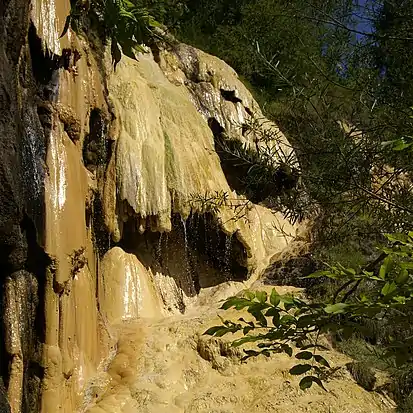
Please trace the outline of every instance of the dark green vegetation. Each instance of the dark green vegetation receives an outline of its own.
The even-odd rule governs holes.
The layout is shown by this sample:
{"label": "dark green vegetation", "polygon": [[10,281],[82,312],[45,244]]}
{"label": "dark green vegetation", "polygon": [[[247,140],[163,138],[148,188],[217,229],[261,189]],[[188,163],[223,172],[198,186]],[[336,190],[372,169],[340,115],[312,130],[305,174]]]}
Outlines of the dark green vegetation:
{"label": "dark green vegetation", "polygon": [[111,44],[111,51],[113,62],[115,67],[121,58],[122,53],[131,58],[136,59],[136,52],[145,52],[143,45],[148,43],[156,37],[161,36],[155,32],[160,26],[148,9],[142,2],[126,0],[91,0],[89,4],[81,0],[71,0],[71,11],[66,21],[62,36],[66,34],[67,30],[71,27],[76,31],[80,29],[87,18],[91,19],[103,40],[110,40]]}

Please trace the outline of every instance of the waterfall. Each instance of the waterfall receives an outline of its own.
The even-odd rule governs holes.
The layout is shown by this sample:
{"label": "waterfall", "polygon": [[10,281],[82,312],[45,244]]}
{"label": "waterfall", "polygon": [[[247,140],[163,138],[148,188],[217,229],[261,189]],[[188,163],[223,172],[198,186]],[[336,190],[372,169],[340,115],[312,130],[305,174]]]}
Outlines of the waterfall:
{"label": "waterfall", "polygon": [[44,183],[44,172],[42,162],[45,158],[44,137],[42,133],[42,129],[39,123],[37,115],[33,107],[29,106],[27,111],[24,114],[25,134],[26,140],[23,148],[24,152],[23,157],[23,173],[28,190],[34,200],[43,201],[39,199],[43,195]]}
{"label": "waterfall", "polygon": [[224,262],[224,272],[227,279],[230,274],[231,270],[230,265],[231,256],[232,248],[232,236],[234,235],[230,234],[232,235],[226,235],[225,239],[225,243]]}

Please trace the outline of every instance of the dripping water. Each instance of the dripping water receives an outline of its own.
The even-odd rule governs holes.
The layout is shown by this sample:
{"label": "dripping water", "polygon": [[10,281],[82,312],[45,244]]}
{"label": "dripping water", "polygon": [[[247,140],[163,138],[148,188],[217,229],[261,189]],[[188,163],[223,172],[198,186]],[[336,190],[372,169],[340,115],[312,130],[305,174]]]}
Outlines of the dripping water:
{"label": "dripping water", "polygon": [[162,266],[162,245],[163,233],[160,233],[158,243],[156,247],[155,256],[156,261]]}
{"label": "dripping water", "polygon": [[195,287],[193,279],[190,261],[190,254],[188,244],[187,222],[183,218],[181,215],[181,222],[183,227],[184,243],[185,271],[185,275],[184,282],[188,288],[188,291],[195,292]]}
{"label": "dripping water", "polygon": [[183,226],[184,235],[185,249],[185,256],[187,256],[188,244],[187,234],[186,219],[185,221],[181,215],[181,222]]}
{"label": "dripping water", "polygon": [[207,216],[205,215],[203,215],[204,225],[204,238],[206,257],[206,264],[209,265],[209,247],[210,245],[208,241],[207,221]]}
{"label": "dripping water", "polygon": [[224,262],[224,274],[227,281],[230,276],[231,271],[230,264],[232,246],[232,236],[234,235],[230,234],[232,235],[226,235],[225,241]]}
{"label": "dripping water", "polygon": [[26,143],[24,146],[24,155],[25,161],[23,166],[24,170],[25,182],[32,182],[28,189],[30,189],[32,193],[32,199],[39,199],[43,191],[44,171],[43,173],[42,161],[45,157],[44,138],[37,136],[42,127],[36,125],[37,113],[35,116],[33,108],[30,107],[28,111],[25,112],[24,117],[26,128],[25,126]]}

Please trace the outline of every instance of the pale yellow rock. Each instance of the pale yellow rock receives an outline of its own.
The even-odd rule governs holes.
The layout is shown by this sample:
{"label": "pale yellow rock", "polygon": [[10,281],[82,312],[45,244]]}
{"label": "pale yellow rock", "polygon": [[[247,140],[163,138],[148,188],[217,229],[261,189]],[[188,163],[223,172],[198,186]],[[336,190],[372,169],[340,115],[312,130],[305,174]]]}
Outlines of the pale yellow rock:
{"label": "pale yellow rock", "polygon": [[116,151],[116,175],[119,201],[126,201],[133,209],[134,213],[143,217],[158,216],[165,227],[158,230],[170,229],[171,203],[185,215],[189,215],[188,202],[191,195],[208,191],[230,190],[220,167],[218,158],[213,149],[213,137],[207,125],[194,107],[186,90],[175,86],[168,81],[151,55],[142,55],[137,63],[125,57],[110,78],[109,87],[110,97],[114,104],[121,123]]}
{"label": "pale yellow rock", "polygon": [[[171,83],[150,54],[140,56],[139,63],[124,57],[110,78],[109,87],[110,97],[115,106],[119,124],[116,151],[116,174],[110,172],[109,179],[117,179],[118,203],[127,203],[135,215],[144,218],[157,216],[158,229],[151,226],[152,230],[167,231],[171,229],[171,212],[178,212],[184,219],[197,208],[197,203],[190,203],[194,196],[227,192],[233,205],[247,202],[229,188],[214,147],[212,133],[193,101],[192,96],[186,87]],[[246,216],[247,220],[234,219],[234,207],[223,206],[216,216],[223,231],[229,235],[234,234],[240,240],[247,252],[247,268],[252,273],[257,274],[268,265],[269,258],[286,247],[295,233],[295,228],[279,214],[275,215],[263,207],[253,206]],[[220,81],[240,90],[241,96],[258,109],[250,94],[236,77],[235,72],[221,61],[211,57],[209,65],[216,63]],[[114,238],[119,240],[120,227],[113,207],[108,215],[112,220],[108,227],[113,228]],[[227,116],[235,122],[233,108],[219,115]],[[113,197],[112,184],[107,181],[108,197]],[[213,95],[220,100],[219,84]],[[145,231],[145,223],[136,226]],[[206,72],[209,66],[205,62]]]}
{"label": "pale yellow rock", "polygon": [[[175,84],[182,85],[189,91],[193,102],[206,121],[214,118],[226,134],[227,138],[236,139],[253,148],[257,146],[264,147],[268,143],[277,150],[273,150],[274,163],[284,162],[289,158],[291,162],[296,160],[292,147],[277,125],[265,118],[258,104],[245,86],[240,80],[235,70],[222,60],[186,44],[178,43],[173,48],[160,51],[159,64],[166,76]],[[257,143],[254,130],[257,126],[266,131],[273,141],[265,144],[261,142]],[[255,127],[245,134],[242,126],[254,123]]]}
{"label": "pale yellow rock", "polygon": [[99,297],[100,309],[102,316],[106,319],[107,323],[111,325],[127,320],[150,317],[155,318],[161,316],[161,308],[158,297],[151,274],[147,270],[139,261],[135,255],[126,253],[120,247],[115,247],[108,252],[104,257],[101,264],[101,276],[99,279]]}
{"label": "pale yellow rock", "polygon": [[[306,391],[301,391],[298,386],[299,378],[290,375],[288,371],[296,362],[294,358],[275,354],[269,359],[263,356],[241,363],[242,351],[228,347],[227,338],[211,339],[201,335],[207,328],[222,323],[217,315],[235,320],[241,315],[235,311],[216,311],[216,304],[210,301],[207,307],[198,307],[189,315],[169,318],[156,322],[143,322],[127,325],[120,333],[120,346],[118,355],[109,369],[113,382],[104,395],[86,411],[90,413],[101,413],[124,412],[133,405],[132,412],[149,413],[226,413],[304,412],[321,413],[390,413],[395,411],[386,398],[376,393],[367,392],[356,384],[346,373],[345,363],[349,360],[344,356],[329,350],[323,354],[338,371],[326,384],[327,392],[316,386]],[[284,293],[289,289],[283,288],[278,293]]]}
{"label": "pale yellow rock", "polygon": [[[172,229],[171,215],[177,212],[184,220],[199,207],[189,202],[194,195],[226,191],[235,202],[246,203],[229,187],[214,147],[214,138],[207,122],[209,117],[217,118],[231,137],[253,144],[253,136],[242,137],[241,126],[252,114],[261,117],[259,107],[232,69],[220,60],[182,45],[179,55],[165,54],[165,62],[156,63],[151,54],[140,56],[139,63],[123,57],[114,73],[107,63],[108,78],[103,80],[89,43],[70,30],[59,40],[70,5],[69,0],[33,0],[31,16],[44,46],[57,55],[65,48],[79,51],[82,56],[75,71],[55,71],[50,87],[54,88],[52,133],[44,138],[47,142],[45,190],[45,252],[54,260],[48,269],[44,294],[45,337],[41,363],[46,373],[42,384],[41,413],[73,413],[89,406],[91,412],[135,413],[154,398],[159,411],[180,412],[194,402],[188,389],[203,385],[199,378],[209,367],[201,360],[202,370],[193,370],[190,364],[199,362],[198,355],[188,348],[184,335],[177,341],[160,327],[170,347],[162,347],[164,342],[142,341],[146,330],[121,330],[116,356],[111,349],[117,333],[115,324],[140,318],[150,318],[153,323],[170,307],[175,311],[183,302],[189,309],[239,290],[243,284],[234,282],[211,286],[204,279],[223,276],[205,265],[203,284],[198,296],[186,271],[187,245],[177,243],[169,248],[171,273],[148,268],[136,257],[144,253],[141,244],[130,255],[118,247],[109,250],[101,262],[93,240],[92,227],[87,225],[85,210],[93,204],[93,194],[102,194],[103,218],[112,239],[119,243],[122,239],[124,226],[134,221],[138,234],[149,230],[169,233]],[[297,228],[259,205],[247,210],[246,221],[234,219],[234,209],[226,205],[215,216],[221,231],[238,239],[245,250],[246,260],[243,264],[252,275],[249,284],[256,279],[272,257],[287,247]],[[82,153],[84,140],[89,131],[89,117],[93,109],[101,110],[109,117],[104,94],[106,81],[116,117],[110,128],[110,139],[117,140],[102,181],[84,167]],[[13,386],[10,390],[13,406],[20,406],[22,373],[19,345],[22,337],[16,316],[9,315],[14,344],[7,350],[17,358],[12,366]],[[112,359],[111,365],[96,397],[88,392],[96,374],[100,375]],[[71,140],[65,129],[64,120],[68,113],[78,124],[78,139]],[[164,351],[174,351],[182,344],[186,354],[177,357],[171,353],[172,364],[165,367],[159,359]],[[81,250],[86,264],[74,272],[72,256]],[[199,65],[199,85],[192,89],[187,77]],[[143,363],[142,355],[147,344],[157,350]],[[233,94],[237,101],[225,100],[220,89]],[[146,376],[143,384],[136,377],[139,365]],[[8,309],[13,310],[19,302],[14,296]],[[102,388],[108,388],[105,397],[101,397]],[[148,338],[155,330],[148,326]]]}

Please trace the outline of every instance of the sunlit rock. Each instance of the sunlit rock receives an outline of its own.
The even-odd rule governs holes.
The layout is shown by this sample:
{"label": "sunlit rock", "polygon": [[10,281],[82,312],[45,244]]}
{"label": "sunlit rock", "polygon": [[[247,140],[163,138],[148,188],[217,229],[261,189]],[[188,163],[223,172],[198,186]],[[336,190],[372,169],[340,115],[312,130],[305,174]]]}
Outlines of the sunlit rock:
{"label": "sunlit rock", "polygon": [[99,288],[99,299],[101,314],[109,324],[114,324],[123,320],[130,320],[148,317],[157,317],[162,314],[158,296],[150,274],[146,269],[139,261],[135,255],[126,253],[120,247],[115,247],[108,252],[103,259],[101,265],[101,274]]}

